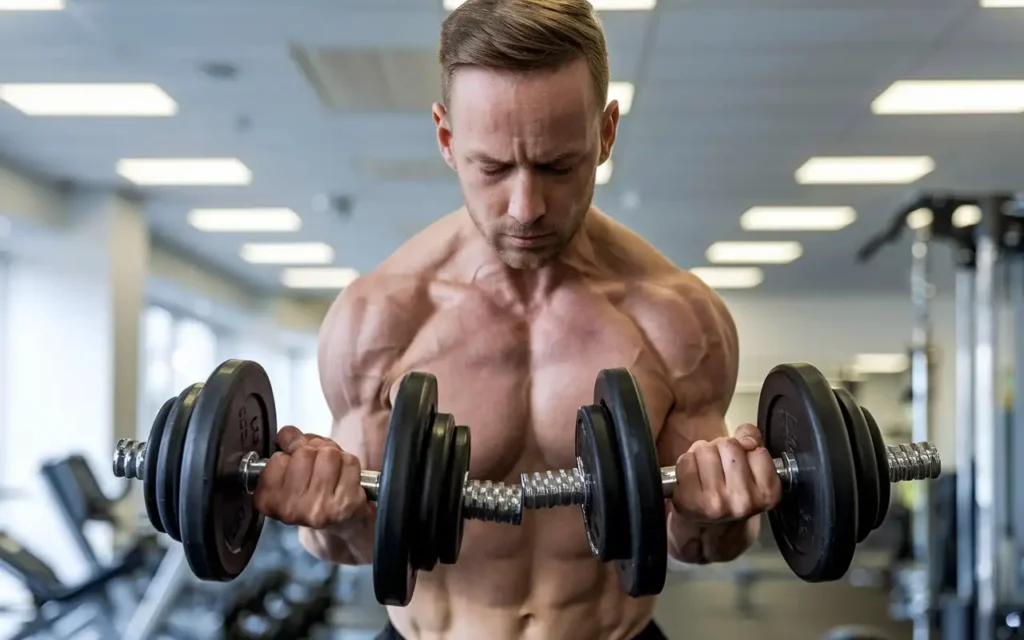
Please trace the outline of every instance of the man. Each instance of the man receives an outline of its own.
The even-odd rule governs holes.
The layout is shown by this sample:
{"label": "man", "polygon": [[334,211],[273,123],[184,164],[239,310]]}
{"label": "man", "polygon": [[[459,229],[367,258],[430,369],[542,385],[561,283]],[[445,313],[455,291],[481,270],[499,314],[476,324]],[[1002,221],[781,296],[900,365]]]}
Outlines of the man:
{"label": "man", "polygon": [[[728,562],[742,553],[757,535],[758,515],[778,503],[782,488],[756,428],[746,424],[730,439],[724,418],[736,381],[738,361],[736,329],[722,301],[697,279],[677,268],[645,241],[592,206],[596,167],[610,158],[619,117],[618,103],[606,104],[609,70],[603,31],[587,0],[469,0],[446,19],[441,32],[442,102],[432,108],[441,153],[458,176],[466,205],[417,234],[374,271],[351,285],[332,306],[321,330],[319,359],[323,390],[334,417],[333,442],[284,428],[255,495],[258,510],[301,527],[301,541],[312,554],[327,561],[352,564],[372,563],[373,514],[358,483],[360,468],[379,469],[392,396],[403,374],[413,369],[437,375],[440,407],[474,430],[470,477],[517,483],[520,472],[573,467],[575,409],[592,401],[593,382],[600,368],[629,367],[640,383],[663,465],[677,465],[679,481],[669,514],[670,555],[687,563]],[[419,639],[619,639],[664,637],[652,621],[653,598],[630,599],[621,592],[613,567],[598,562],[590,551],[578,509],[526,513],[521,527],[468,521],[458,563],[421,574],[410,606],[389,610],[391,624],[380,637]]]}

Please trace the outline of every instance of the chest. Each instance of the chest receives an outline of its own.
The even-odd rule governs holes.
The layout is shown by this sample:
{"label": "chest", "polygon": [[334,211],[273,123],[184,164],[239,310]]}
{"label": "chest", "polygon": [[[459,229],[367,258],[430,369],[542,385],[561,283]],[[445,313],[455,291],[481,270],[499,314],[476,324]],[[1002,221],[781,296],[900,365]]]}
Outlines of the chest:
{"label": "chest", "polygon": [[396,376],[415,370],[432,373],[438,379],[440,411],[453,414],[457,424],[470,426],[472,438],[471,476],[480,479],[517,481],[519,472],[569,467],[573,464],[576,411],[581,405],[593,403],[594,382],[601,368],[628,367],[639,383],[656,436],[673,401],[658,354],[628,310],[613,304],[607,299],[591,295],[563,296],[533,313],[514,313],[480,297],[467,296],[439,309],[423,327],[402,356]]}

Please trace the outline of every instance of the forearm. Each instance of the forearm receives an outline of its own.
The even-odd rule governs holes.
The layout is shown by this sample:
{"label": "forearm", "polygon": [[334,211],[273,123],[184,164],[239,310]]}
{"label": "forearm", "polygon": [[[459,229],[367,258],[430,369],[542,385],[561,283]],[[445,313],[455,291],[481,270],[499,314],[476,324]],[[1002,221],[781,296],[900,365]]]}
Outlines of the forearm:
{"label": "forearm", "polygon": [[674,512],[669,514],[668,525],[669,555],[675,560],[689,564],[701,564],[730,562],[744,553],[758,537],[760,526],[760,516],[723,524],[709,525],[700,525],[689,522]]}
{"label": "forearm", "polygon": [[374,523],[372,519],[348,531],[340,532],[302,527],[299,530],[299,540],[303,547],[313,556],[325,562],[343,565],[364,565],[371,564],[373,560],[374,538]]}

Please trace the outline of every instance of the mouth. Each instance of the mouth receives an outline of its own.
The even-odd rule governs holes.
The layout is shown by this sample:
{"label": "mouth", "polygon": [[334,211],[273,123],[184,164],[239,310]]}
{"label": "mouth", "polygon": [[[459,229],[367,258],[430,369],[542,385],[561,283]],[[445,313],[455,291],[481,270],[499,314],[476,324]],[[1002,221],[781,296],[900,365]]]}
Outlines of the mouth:
{"label": "mouth", "polygon": [[547,233],[548,234],[529,235],[529,236],[506,234],[506,236],[513,245],[521,247],[529,247],[536,246],[551,238],[553,234]]}

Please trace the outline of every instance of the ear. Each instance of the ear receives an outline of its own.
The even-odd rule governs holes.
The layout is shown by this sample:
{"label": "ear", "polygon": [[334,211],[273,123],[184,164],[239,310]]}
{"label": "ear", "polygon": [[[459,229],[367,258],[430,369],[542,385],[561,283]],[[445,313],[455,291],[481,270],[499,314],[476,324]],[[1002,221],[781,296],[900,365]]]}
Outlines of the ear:
{"label": "ear", "polygon": [[437,137],[439,148],[444,159],[449,166],[456,171],[456,162],[453,147],[453,133],[448,113],[443,105],[439,103],[433,103],[432,112],[433,119],[437,128]]}
{"label": "ear", "polygon": [[599,164],[602,164],[610,158],[616,137],[620,113],[617,100],[612,100],[600,116],[601,142],[599,158]]}

